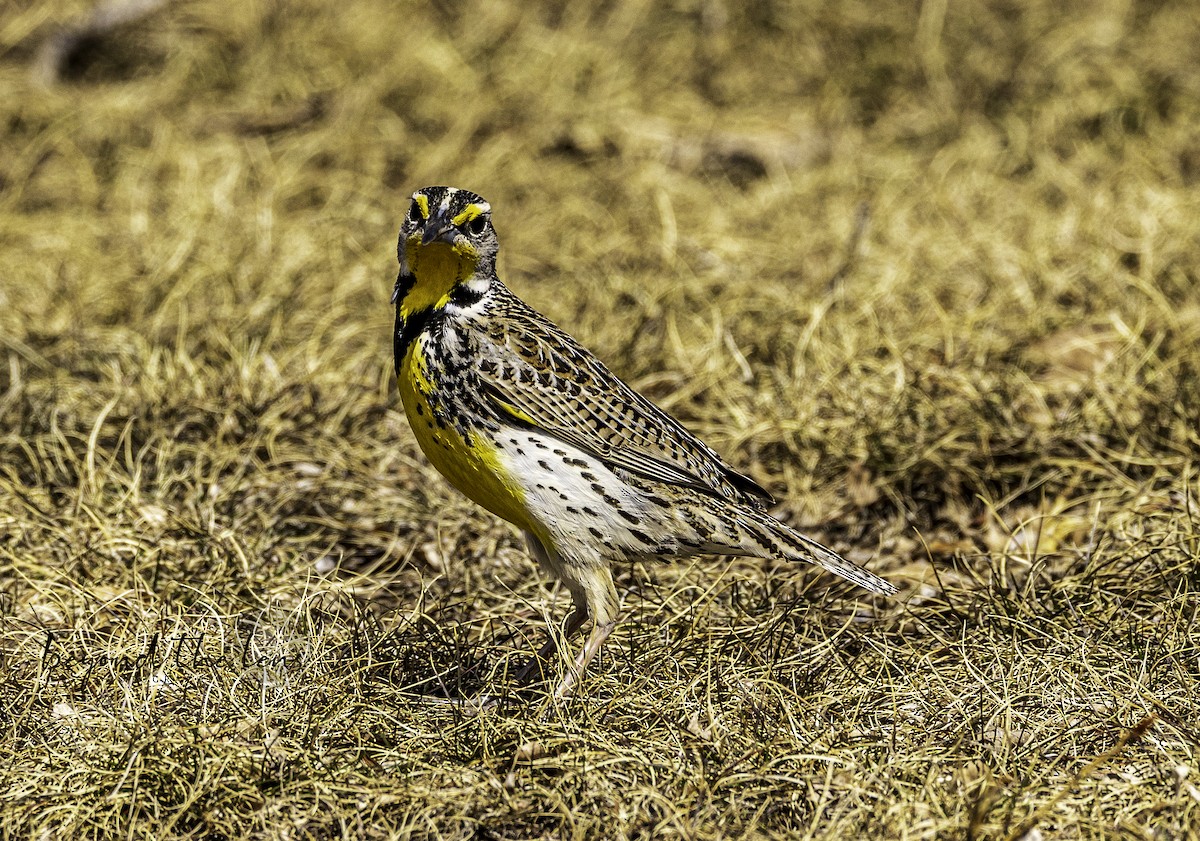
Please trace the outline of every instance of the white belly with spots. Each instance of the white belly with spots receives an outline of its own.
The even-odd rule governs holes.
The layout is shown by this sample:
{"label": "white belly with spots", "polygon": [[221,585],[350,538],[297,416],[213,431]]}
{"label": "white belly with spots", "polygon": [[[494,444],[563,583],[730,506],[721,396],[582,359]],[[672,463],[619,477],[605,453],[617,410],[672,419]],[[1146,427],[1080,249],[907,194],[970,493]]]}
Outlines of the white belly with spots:
{"label": "white belly with spots", "polygon": [[523,487],[526,507],[546,531],[543,535],[564,558],[592,564],[598,559],[650,554],[662,540],[661,509],[656,510],[637,489],[633,488],[597,459],[566,443],[530,430],[509,429],[501,433],[496,441],[499,459]]}

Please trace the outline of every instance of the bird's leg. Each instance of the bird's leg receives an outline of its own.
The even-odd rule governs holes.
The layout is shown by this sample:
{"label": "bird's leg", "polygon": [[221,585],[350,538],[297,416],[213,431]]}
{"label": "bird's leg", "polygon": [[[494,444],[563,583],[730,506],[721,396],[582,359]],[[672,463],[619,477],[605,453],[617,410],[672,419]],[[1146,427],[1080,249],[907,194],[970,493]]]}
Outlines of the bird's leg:
{"label": "bird's leg", "polygon": [[[580,653],[568,667],[565,675],[537,717],[538,722],[544,721],[557,702],[570,694],[579,683],[586,669],[616,625],[619,612],[619,600],[609,564],[602,561],[592,564],[566,563],[556,555],[557,567],[564,583],[570,590],[576,609],[567,625],[573,630],[578,629],[575,620],[581,617],[579,624],[590,618],[593,623],[592,630]],[[530,761],[544,754],[544,747],[540,741],[527,741],[518,748],[513,762]]]}
{"label": "bird's leg", "polygon": [[605,622],[595,622],[586,642],[553,694],[555,699],[561,699],[567,696],[578,683],[591,660],[594,658],[616,625],[616,616]]}
{"label": "bird's leg", "polygon": [[[608,562],[583,563],[567,560],[555,550],[547,546],[532,533],[527,531],[525,537],[529,551],[543,569],[559,578],[571,593],[574,609],[565,626],[563,639],[568,641],[590,619],[594,625],[583,648],[568,669],[552,696],[556,700],[566,697],[572,690],[615,626],[619,610],[619,601]],[[516,679],[522,683],[551,655],[558,650],[558,641],[552,633],[550,638],[538,653],[536,658],[520,670]]]}
{"label": "bird's leg", "polygon": [[584,646],[568,669],[553,696],[556,700],[566,697],[578,683],[586,669],[616,625],[619,611],[619,603],[610,568],[605,564],[575,570],[574,580],[569,583],[576,606],[576,615],[583,612],[592,619],[593,627]]}
{"label": "bird's leg", "polygon": [[[563,633],[563,640],[569,641],[590,618],[585,594],[581,588],[566,576],[562,560],[556,553],[552,553],[534,533],[525,530],[524,537],[529,553],[544,572],[558,579],[563,580],[571,593],[573,602],[573,611],[568,618]],[[533,658],[514,677],[519,685],[523,685],[533,674],[535,670],[540,671],[549,658],[557,652],[559,643],[558,637],[551,628],[548,632],[548,639]]]}
{"label": "bird's leg", "polygon": [[[531,661],[526,664],[517,674],[515,678],[518,684],[523,685],[536,670],[540,670],[558,650],[559,644],[559,637],[552,629],[548,629],[548,639]],[[563,642],[569,642],[579,630],[589,620],[589,615],[586,602],[581,591],[572,591],[574,607],[568,618],[562,633]]]}

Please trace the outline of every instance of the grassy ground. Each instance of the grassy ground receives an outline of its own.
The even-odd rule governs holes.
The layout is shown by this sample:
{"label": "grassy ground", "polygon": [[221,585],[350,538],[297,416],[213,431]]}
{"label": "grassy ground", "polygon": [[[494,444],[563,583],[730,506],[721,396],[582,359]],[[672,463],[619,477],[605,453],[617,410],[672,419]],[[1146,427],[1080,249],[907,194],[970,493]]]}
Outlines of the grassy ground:
{"label": "grassy ground", "polygon": [[[788,3],[649,2],[178,2],[80,47],[53,74],[38,47],[88,9],[82,0],[11,0],[0,14],[0,832],[12,837],[829,838],[1171,838],[1200,835],[1200,380],[1200,12],[1193,2]],[[507,282],[778,496],[778,514],[899,584],[899,599],[869,598],[811,568],[714,558],[619,570],[626,615],[580,693],[537,721],[546,695],[510,679],[565,611],[565,596],[549,592],[511,529],[454,494],[421,458],[392,392],[390,334],[395,232],[411,190],[435,182],[472,188],[493,202]],[[484,688],[504,699],[481,714],[436,702]],[[514,762],[516,747],[536,738],[548,752],[531,763]]]}

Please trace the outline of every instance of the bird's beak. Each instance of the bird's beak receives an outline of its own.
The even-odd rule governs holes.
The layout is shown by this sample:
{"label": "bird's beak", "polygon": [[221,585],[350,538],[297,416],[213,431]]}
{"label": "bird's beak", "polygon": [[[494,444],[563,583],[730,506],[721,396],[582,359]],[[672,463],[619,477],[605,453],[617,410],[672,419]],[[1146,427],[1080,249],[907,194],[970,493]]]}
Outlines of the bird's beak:
{"label": "bird's beak", "polygon": [[453,244],[456,228],[443,212],[438,211],[430,218],[425,227],[422,236],[421,243],[423,247],[435,241],[441,240]]}

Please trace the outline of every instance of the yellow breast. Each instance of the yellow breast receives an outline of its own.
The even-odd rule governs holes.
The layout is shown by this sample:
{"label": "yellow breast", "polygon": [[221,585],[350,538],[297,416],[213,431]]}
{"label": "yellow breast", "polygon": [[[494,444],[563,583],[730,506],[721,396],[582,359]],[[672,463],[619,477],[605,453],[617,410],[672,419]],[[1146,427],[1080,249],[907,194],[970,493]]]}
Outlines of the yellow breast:
{"label": "yellow breast", "polygon": [[495,446],[483,435],[469,431],[465,439],[453,425],[439,425],[429,401],[435,385],[430,381],[422,340],[418,339],[411,344],[400,366],[398,385],[405,411],[418,443],[428,459],[456,488],[481,506],[524,529],[537,530],[527,511],[522,490],[501,463]]}

